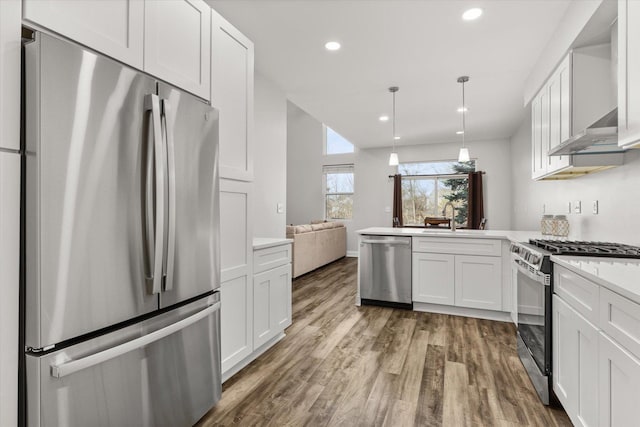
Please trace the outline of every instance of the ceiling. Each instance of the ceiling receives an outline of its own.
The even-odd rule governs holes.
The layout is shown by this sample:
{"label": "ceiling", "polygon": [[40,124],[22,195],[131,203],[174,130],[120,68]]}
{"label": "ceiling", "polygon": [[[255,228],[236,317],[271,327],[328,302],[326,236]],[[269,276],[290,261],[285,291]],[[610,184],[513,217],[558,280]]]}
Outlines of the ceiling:
{"label": "ceiling", "polygon": [[[213,7],[255,43],[255,68],[282,89],[289,100],[348,139],[360,148],[390,146],[392,142],[391,121],[384,123],[377,120],[381,114],[391,115],[392,97],[387,88],[394,85],[400,88],[396,96],[396,123],[401,145],[461,141],[461,114],[456,111],[462,104],[461,85],[455,81],[463,74],[471,77],[465,88],[467,109],[467,141],[506,139],[515,132],[525,114],[522,102],[525,81],[568,7],[570,0],[386,0],[369,1],[365,0],[208,0]],[[462,21],[461,14],[470,7],[481,7],[485,13],[476,21]],[[340,41],[342,48],[335,52],[326,51],[323,44],[330,40]]]}

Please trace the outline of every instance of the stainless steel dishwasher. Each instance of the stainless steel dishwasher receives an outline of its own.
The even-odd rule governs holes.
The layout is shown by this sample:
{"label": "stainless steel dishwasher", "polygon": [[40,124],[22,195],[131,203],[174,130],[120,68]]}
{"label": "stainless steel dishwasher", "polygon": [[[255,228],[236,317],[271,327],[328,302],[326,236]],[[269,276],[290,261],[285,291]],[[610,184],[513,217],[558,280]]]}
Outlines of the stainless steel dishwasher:
{"label": "stainless steel dishwasher", "polygon": [[359,258],[359,287],[361,304],[379,305],[412,309],[412,285],[411,281],[412,271],[411,260],[412,256],[411,247],[411,237],[406,237],[371,235],[362,235],[360,239]]}

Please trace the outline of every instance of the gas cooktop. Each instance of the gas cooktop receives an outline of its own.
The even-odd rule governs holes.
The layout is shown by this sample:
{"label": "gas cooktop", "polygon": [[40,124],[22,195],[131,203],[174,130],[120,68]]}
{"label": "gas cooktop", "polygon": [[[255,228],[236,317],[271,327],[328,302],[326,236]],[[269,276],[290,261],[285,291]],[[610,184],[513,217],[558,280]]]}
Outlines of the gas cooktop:
{"label": "gas cooktop", "polygon": [[633,258],[640,259],[640,247],[632,246],[623,244],[603,242],[573,241],[543,240],[545,239],[530,239],[529,243],[548,251],[555,255],[591,256],[598,257]]}

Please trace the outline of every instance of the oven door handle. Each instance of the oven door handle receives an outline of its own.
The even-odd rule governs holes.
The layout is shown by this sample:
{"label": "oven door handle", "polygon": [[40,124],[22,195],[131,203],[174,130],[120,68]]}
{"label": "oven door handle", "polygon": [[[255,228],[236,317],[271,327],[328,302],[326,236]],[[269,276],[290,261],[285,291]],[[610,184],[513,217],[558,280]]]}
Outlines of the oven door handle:
{"label": "oven door handle", "polygon": [[518,259],[514,259],[519,271],[520,272],[531,279],[546,286],[550,286],[549,276],[539,271],[530,268],[528,264],[522,260]]}

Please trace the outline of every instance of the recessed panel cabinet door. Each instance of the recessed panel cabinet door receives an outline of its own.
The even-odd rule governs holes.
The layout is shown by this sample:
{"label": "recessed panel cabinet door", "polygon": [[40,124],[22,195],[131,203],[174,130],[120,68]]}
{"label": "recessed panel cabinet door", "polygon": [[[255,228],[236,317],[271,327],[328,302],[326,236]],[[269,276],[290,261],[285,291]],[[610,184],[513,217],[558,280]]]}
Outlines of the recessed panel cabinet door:
{"label": "recessed panel cabinet door", "polygon": [[625,349],[606,335],[600,332],[599,341],[599,379],[600,383],[599,390],[600,414],[598,426],[603,427],[626,426],[634,426],[638,424],[638,407],[640,407],[640,394],[638,390],[640,382],[640,361]]}
{"label": "recessed panel cabinet door", "polygon": [[141,70],[143,63],[143,41],[144,31],[142,26],[144,14],[145,4],[143,0],[107,0],[89,1],[67,0],[24,0],[23,5],[23,19],[51,30],[77,42]]}
{"label": "recessed panel cabinet door", "polygon": [[598,330],[557,295],[553,296],[553,331],[552,335],[553,343],[553,389],[566,411],[575,426],[598,426],[598,402],[596,390],[598,390]]}
{"label": "recessed panel cabinet door", "polygon": [[472,256],[458,255],[455,258],[455,306],[493,310],[502,310],[502,283],[501,279],[502,269],[501,257]]}
{"label": "recessed panel cabinet door", "polygon": [[640,141],[640,76],[640,23],[640,2],[629,0],[618,0],[618,7],[618,91],[618,145],[626,147],[632,146]]}
{"label": "recessed panel cabinet door", "polygon": [[257,348],[264,344],[283,330],[291,323],[291,265],[289,264],[258,274],[254,276],[254,347]]}
{"label": "recessed panel cabinet door", "polygon": [[453,305],[455,288],[454,283],[454,255],[444,254],[422,253],[414,253],[412,263],[412,285],[413,301],[418,302],[448,305]]}
{"label": "recessed panel cabinet door", "polygon": [[144,23],[145,33],[144,56],[144,70],[156,77],[208,100],[210,99],[210,19],[211,9],[203,0],[154,0],[145,2],[145,16]]}
{"label": "recessed panel cabinet door", "polygon": [[254,46],[252,42],[214,11],[212,11],[211,95],[212,105],[220,110],[220,163],[221,177],[246,181],[251,181],[253,177],[253,166],[251,154],[251,137],[253,117]]}

